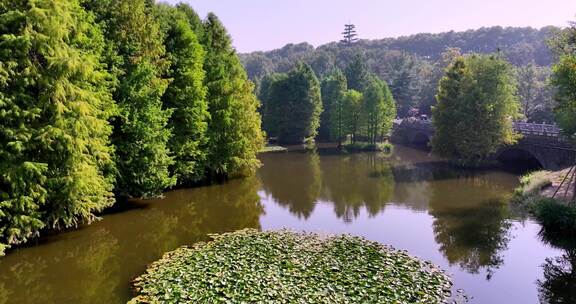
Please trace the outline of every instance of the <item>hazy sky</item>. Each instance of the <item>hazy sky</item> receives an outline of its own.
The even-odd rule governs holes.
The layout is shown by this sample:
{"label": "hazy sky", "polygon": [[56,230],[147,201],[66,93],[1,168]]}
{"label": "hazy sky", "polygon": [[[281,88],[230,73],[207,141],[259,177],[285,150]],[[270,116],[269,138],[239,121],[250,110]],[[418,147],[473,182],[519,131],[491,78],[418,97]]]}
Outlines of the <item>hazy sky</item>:
{"label": "hazy sky", "polygon": [[576,0],[347,0],[167,0],[171,3],[184,2],[190,3],[203,18],[210,11],[217,14],[231,33],[236,47],[240,52],[245,52],[278,48],[288,43],[308,42],[316,46],[328,42],[339,40],[344,24],[350,22],[355,23],[360,38],[373,39],[406,35],[424,32],[434,33],[452,30],[458,31],[496,25],[505,26],[524,26],[541,27],[547,25],[566,26],[568,21],[576,19]]}

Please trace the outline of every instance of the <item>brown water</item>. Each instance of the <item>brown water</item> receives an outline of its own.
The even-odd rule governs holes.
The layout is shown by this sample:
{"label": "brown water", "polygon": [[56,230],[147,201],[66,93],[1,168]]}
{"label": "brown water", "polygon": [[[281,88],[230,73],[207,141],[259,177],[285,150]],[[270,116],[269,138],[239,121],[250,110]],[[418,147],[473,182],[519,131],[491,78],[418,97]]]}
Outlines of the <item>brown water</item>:
{"label": "brown water", "polygon": [[164,199],[136,203],[133,209],[105,216],[103,220],[88,227],[46,238],[34,246],[17,249],[0,260],[0,303],[125,303],[131,296],[129,281],[144,271],[147,264],[159,258],[162,253],[206,238],[206,234],[237,230],[242,228],[277,229],[286,227],[298,230],[355,234],[388,244],[439,264],[454,277],[455,289],[461,289],[472,298],[470,303],[538,303],[540,297],[554,300],[571,287],[575,258],[543,242],[538,234],[540,227],[525,215],[508,206],[507,201],[519,181],[516,175],[497,170],[483,171],[469,171],[450,168],[424,152],[397,145],[392,155],[369,153],[349,155],[322,155],[307,153],[262,154],[263,167],[255,177],[232,181],[226,184],[171,192]]}

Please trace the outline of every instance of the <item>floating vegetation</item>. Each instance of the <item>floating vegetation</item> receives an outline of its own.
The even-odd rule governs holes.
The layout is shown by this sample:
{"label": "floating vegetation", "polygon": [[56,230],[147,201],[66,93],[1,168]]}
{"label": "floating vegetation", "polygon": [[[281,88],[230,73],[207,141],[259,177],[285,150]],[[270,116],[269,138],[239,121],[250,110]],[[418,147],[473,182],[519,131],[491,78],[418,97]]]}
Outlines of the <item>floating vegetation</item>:
{"label": "floating vegetation", "polygon": [[450,295],[451,281],[445,273],[432,263],[422,261],[409,255],[405,252],[357,237],[346,235],[333,236],[285,231],[265,232],[250,229],[218,235],[211,235],[213,241],[180,248],[164,255],[162,259],[150,265],[146,273],[136,279],[133,283],[137,296],[129,303],[324,303],[444,303]]}

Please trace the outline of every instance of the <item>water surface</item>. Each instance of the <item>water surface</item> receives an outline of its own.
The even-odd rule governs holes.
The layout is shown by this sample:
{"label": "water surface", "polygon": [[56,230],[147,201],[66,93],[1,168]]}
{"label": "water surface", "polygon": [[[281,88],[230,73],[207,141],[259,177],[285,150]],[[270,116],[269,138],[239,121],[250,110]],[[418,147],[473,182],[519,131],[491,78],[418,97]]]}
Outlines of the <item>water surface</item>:
{"label": "water surface", "polygon": [[265,154],[261,156],[264,165],[254,177],[230,181],[226,184],[169,192],[165,199],[136,202],[131,210],[105,216],[102,221],[78,230],[44,238],[35,245],[15,250],[0,260],[0,303],[125,303],[131,296],[129,282],[165,252],[186,244],[206,240],[206,234],[237,230],[243,228],[272,229],[287,228],[328,233],[351,233],[407,250],[414,255],[435,262],[453,276],[455,289],[461,289],[472,298],[470,303],[529,303],[569,301],[575,282],[576,254],[551,245],[539,235],[540,226],[507,203],[518,182],[518,175],[498,170],[471,171],[451,168],[425,152],[396,145],[393,154],[367,153],[349,155],[304,153]]}

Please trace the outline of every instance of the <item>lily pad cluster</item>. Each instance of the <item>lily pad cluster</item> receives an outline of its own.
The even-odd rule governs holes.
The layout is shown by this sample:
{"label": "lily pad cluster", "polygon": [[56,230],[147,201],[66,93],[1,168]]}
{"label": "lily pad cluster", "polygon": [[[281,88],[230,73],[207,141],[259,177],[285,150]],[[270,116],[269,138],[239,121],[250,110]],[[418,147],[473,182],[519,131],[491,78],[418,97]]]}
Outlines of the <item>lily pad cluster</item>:
{"label": "lily pad cluster", "polygon": [[348,235],[324,235],[286,231],[261,232],[251,229],[212,236],[212,241],[178,249],[168,253],[160,260],[152,264],[143,275],[135,279],[133,285],[137,294],[129,303],[300,303],[304,304],[321,303],[444,303],[450,295],[451,282],[449,277],[432,263],[419,260],[402,251],[360,238]]}

